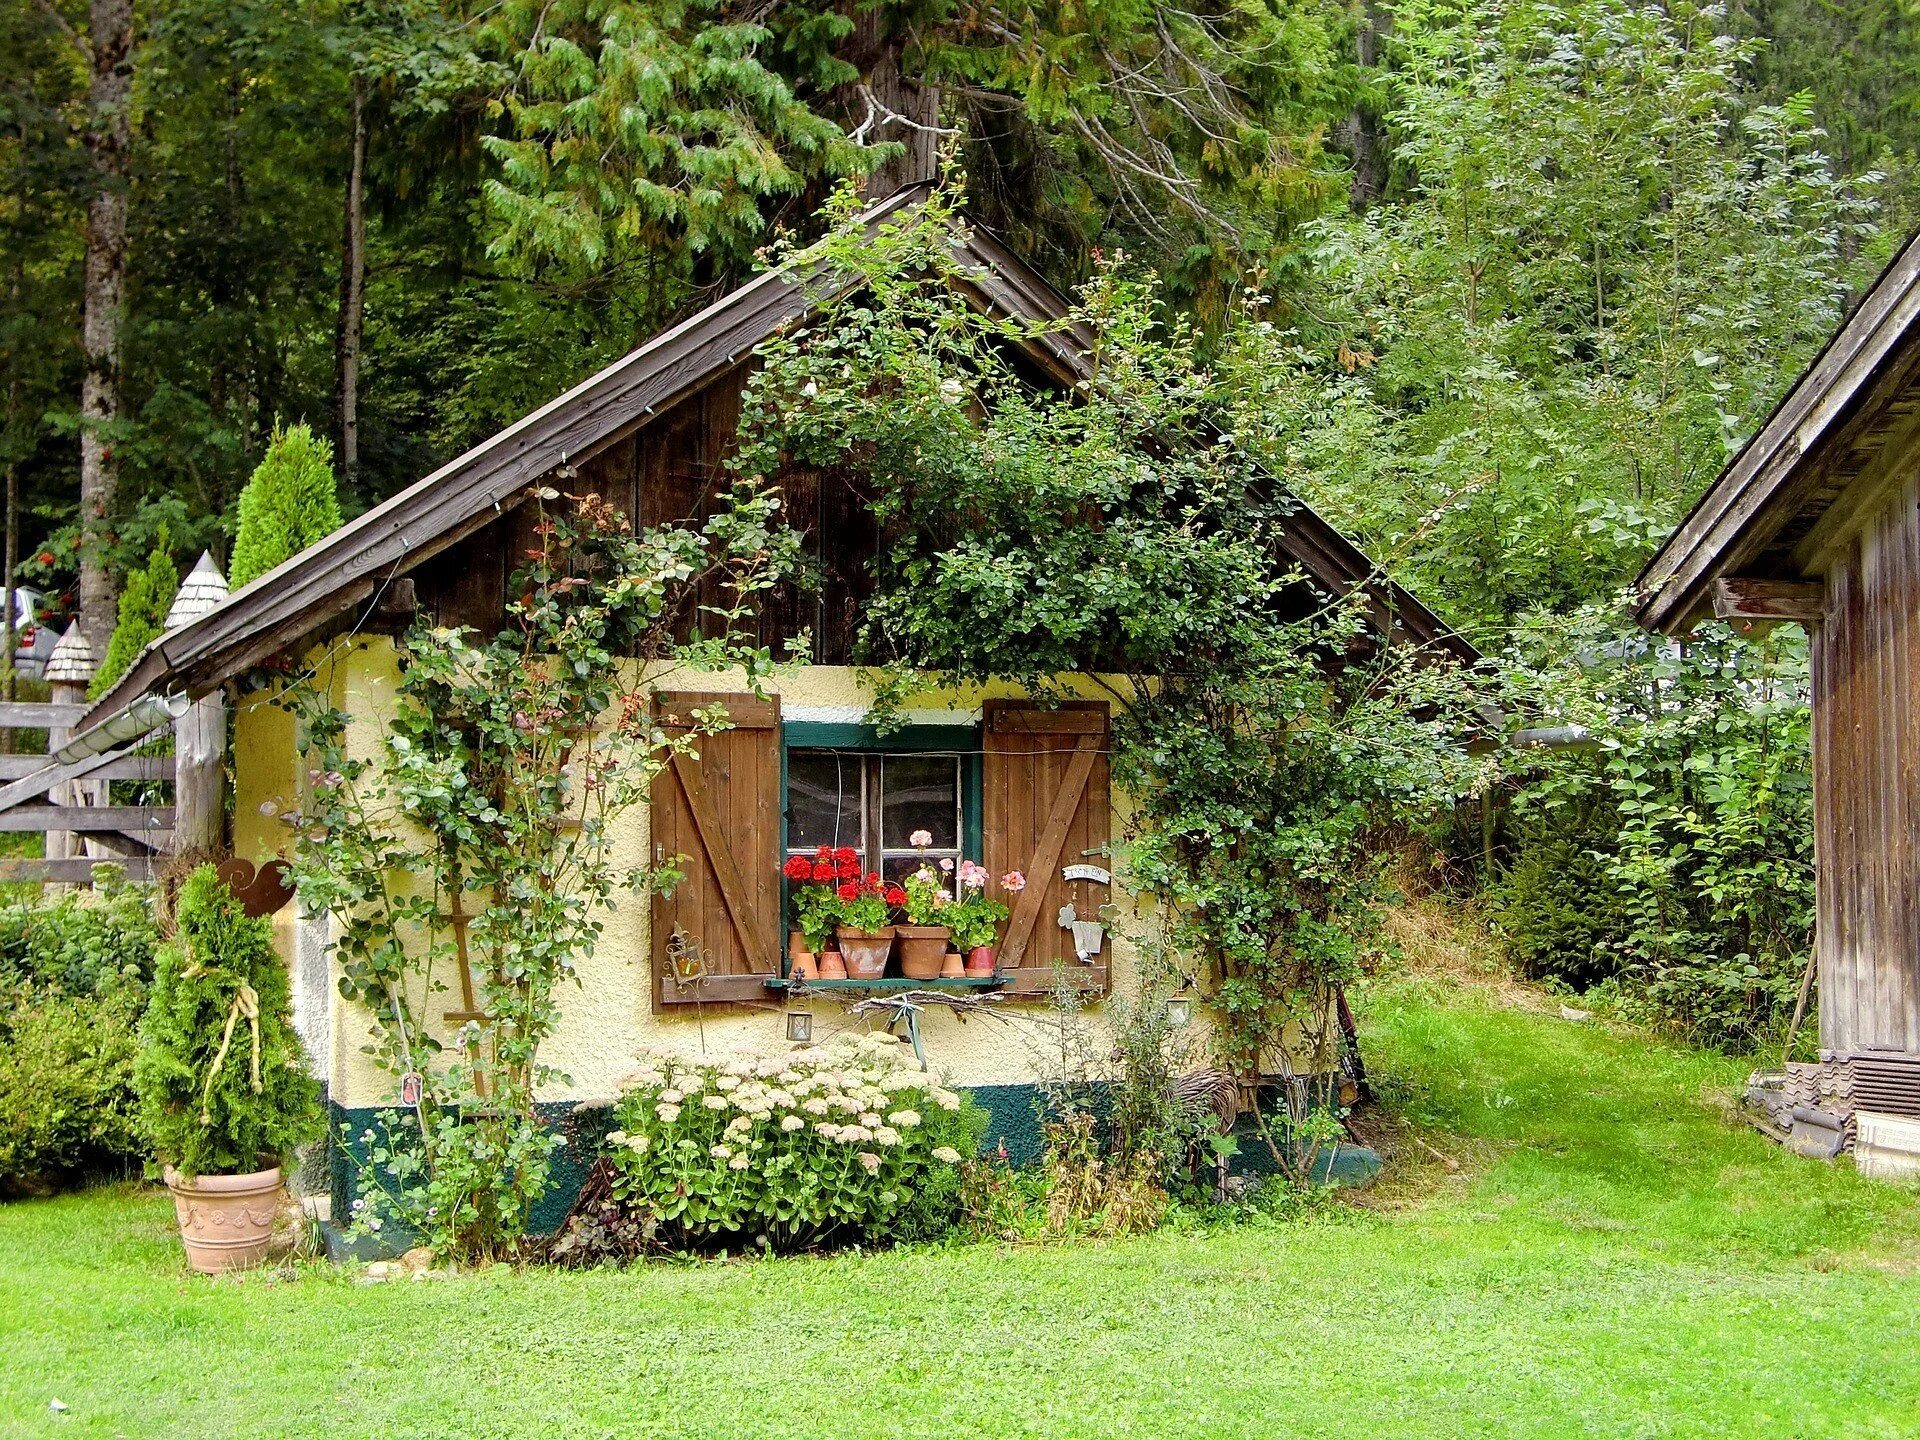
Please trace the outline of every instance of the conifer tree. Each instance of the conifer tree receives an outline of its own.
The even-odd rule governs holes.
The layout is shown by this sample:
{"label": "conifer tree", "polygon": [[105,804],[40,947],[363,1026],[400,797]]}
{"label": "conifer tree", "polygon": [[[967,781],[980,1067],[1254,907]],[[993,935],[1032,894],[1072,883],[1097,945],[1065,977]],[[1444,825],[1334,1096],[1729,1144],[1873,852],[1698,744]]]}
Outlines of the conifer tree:
{"label": "conifer tree", "polygon": [[230,585],[237,590],[338,528],[341,522],[329,441],[315,436],[306,424],[275,430],[265,455],[241,494],[238,503],[239,527],[230,568]]}
{"label": "conifer tree", "polygon": [[133,1077],[144,1128],[157,1155],[185,1175],[249,1173],[279,1163],[299,1144],[316,1137],[321,1127],[317,1091],[292,1024],[288,972],[272,947],[270,921],[249,916],[212,866],[202,866],[188,880],[179,894],[176,938],[160,948]]}
{"label": "conifer tree", "polygon": [[180,585],[180,575],[170,552],[168,534],[163,526],[145,567],[127,574],[118,602],[117,622],[100,665],[89,686],[89,695],[97,698],[127,671],[149,643],[163,633],[167,615]]}

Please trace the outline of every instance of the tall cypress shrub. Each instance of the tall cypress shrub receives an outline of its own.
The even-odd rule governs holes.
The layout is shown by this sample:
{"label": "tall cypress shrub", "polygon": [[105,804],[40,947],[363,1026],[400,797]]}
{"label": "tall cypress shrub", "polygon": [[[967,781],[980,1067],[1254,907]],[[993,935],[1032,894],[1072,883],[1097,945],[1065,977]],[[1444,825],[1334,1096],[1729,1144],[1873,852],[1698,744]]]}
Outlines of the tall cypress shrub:
{"label": "tall cypress shrub", "polygon": [[228,580],[235,590],[261,576],[341,525],[330,442],[315,436],[304,423],[274,431],[266,454],[241,493],[238,504],[239,525]]}
{"label": "tall cypress shrub", "polygon": [[89,686],[89,695],[97,698],[131,667],[145,647],[165,630],[166,617],[180,586],[180,574],[168,548],[168,536],[163,528],[144,568],[133,570],[126,577],[118,603],[117,622],[105,654]]}
{"label": "tall cypress shrub", "polygon": [[321,1127],[317,1090],[291,1022],[291,990],[286,969],[272,948],[270,922],[250,916],[210,865],[196,870],[179,893],[176,936],[159,949],[133,1077],[144,1130],[157,1156],[186,1176],[251,1173],[280,1163],[299,1143],[318,1137]]}

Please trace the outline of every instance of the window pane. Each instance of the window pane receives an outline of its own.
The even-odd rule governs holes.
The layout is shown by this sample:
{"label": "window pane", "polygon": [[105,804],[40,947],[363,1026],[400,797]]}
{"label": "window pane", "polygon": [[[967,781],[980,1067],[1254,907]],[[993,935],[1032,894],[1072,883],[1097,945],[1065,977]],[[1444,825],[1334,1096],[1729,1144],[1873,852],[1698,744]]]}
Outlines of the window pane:
{"label": "window pane", "polygon": [[882,844],[888,850],[908,848],[911,834],[922,829],[931,834],[933,850],[954,850],[959,844],[958,823],[959,761],[954,756],[889,755],[884,757],[882,771]]}
{"label": "window pane", "polygon": [[788,753],[788,847],[795,850],[811,850],[820,845],[863,847],[862,820],[862,768],[860,757],[836,752],[795,750]]}

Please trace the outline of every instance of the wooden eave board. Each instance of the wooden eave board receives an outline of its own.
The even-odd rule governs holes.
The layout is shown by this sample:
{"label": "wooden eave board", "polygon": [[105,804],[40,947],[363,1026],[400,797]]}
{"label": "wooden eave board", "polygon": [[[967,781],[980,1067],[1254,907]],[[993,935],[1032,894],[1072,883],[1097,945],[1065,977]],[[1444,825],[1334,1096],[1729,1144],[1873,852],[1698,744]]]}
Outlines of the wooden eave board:
{"label": "wooden eave board", "polygon": [[1857,471],[1872,460],[1875,434],[1885,435],[1890,425],[1883,413],[1920,375],[1920,347],[1904,343],[1920,314],[1920,239],[1917,235],[1893,259],[1815,359],[1644,568],[1635,585],[1642,598],[1635,615],[1646,628],[1678,634],[1705,610],[1710,582],[1769,555],[1784,560],[1778,538],[1792,526],[1802,536],[1843,492],[1849,464]]}

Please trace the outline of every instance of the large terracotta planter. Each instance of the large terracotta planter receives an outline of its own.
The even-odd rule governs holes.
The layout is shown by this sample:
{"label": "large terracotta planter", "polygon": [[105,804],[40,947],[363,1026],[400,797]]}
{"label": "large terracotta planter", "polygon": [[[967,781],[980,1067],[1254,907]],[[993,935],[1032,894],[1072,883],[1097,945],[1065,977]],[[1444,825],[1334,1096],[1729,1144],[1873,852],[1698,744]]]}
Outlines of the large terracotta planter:
{"label": "large terracotta planter", "polygon": [[949,927],[936,925],[901,925],[894,928],[900,945],[902,975],[917,980],[939,979],[951,931]]}
{"label": "large terracotta planter", "polygon": [[186,1254],[194,1270],[210,1274],[257,1264],[267,1253],[284,1192],[280,1167],[239,1175],[207,1175],[189,1179],[167,1166],[164,1179],[174,1200]]}
{"label": "large terracotta planter", "polygon": [[894,927],[889,926],[877,931],[868,932],[839,927],[837,933],[841,953],[850,979],[878,979],[884,976],[895,933]]}

